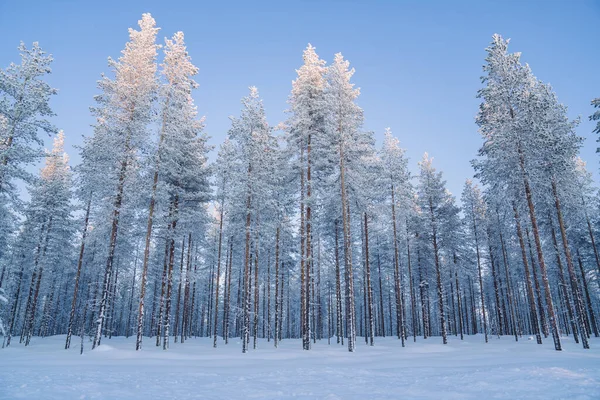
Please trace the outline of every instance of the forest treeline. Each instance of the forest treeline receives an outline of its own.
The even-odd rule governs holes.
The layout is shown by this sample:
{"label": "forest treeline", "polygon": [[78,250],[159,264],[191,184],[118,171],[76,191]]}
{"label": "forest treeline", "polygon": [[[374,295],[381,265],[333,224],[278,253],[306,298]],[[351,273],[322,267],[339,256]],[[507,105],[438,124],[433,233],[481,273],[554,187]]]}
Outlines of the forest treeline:
{"label": "forest treeline", "polygon": [[[52,124],[51,98],[58,92],[45,81],[53,59],[35,43],[29,48],[20,44],[21,61],[0,71],[0,325],[4,348],[16,340],[28,345],[33,337],[66,334],[65,349],[80,335],[81,352],[88,337],[92,349],[111,336],[136,336],[135,347],[163,346],[193,337],[211,337],[215,347],[240,337],[243,353],[251,348],[291,338],[301,338],[304,350],[319,339],[355,350],[357,338],[372,346],[378,337],[395,336],[404,343],[432,337],[446,344],[450,337],[479,334],[486,343],[489,336],[534,337],[538,343],[549,339],[561,351],[561,338],[569,334],[586,349],[591,335],[599,336],[600,260],[596,241],[600,230],[598,190],[579,154],[583,141],[550,85],[540,81],[500,35],[494,35],[486,52],[476,120],[482,144],[473,161],[474,180],[466,179],[459,205],[427,153],[418,164],[418,174],[410,174],[407,156],[389,128],[380,146],[363,126],[363,111],[356,103],[361,92],[351,83],[354,70],[339,52],[328,66],[308,44],[288,98],[288,119],[276,127],[269,126],[257,88],[251,86],[213,162],[207,161],[211,148],[192,96],[198,71],[187,52],[182,31],[157,45],[158,28],[150,14],[144,14],[118,59],[108,58],[109,73],[101,78],[91,111],[95,118],[92,133],[79,148],[81,163],[71,168],[64,150],[65,135]],[[43,151],[43,134],[55,136],[52,151]],[[25,182],[31,198],[25,202],[19,195],[20,182]],[[29,171],[42,157],[46,161],[38,176]],[[600,110],[589,118],[600,121]],[[591,102],[600,109],[600,98]]]}

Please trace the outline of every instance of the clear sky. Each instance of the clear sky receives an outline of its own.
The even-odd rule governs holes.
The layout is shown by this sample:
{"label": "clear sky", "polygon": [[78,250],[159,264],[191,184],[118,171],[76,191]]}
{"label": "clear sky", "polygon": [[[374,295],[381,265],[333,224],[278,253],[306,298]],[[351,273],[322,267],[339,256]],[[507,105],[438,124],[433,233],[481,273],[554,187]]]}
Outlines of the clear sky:
{"label": "clear sky", "polygon": [[522,52],[522,61],[529,63],[537,77],[552,84],[561,101],[568,106],[571,117],[583,117],[577,132],[586,139],[582,154],[598,181],[599,160],[592,123],[587,120],[592,111],[591,98],[600,97],[600,0],[478,1],[458,2],[436,1],[164,1],[34,1],[0,0],[0,68],[19,61],[17,47],[20,40],[29,45],[35,40],[55,58],[49,82],[60,91],[51,102],[56,115],[53,122],[66,133],[67,149],[74,165],[80,160],[73,146],[81,143],[81,135],[91,135],[89,108],[97,91],[96,83],[102,72],[107,72],[107,56],[118,57],[128,38],[127,28],[136,27],[142,13],[150,12],[162,29],[159,33],[160,43],[179,29],[185,33],[189,53],[200,70],[197,80],[201,85],[195,96],[200,114],[206,116],[206,128],[213,144],[220,144],[229,128],[228,116],[238,114],[248,86],[255,85],[263,98],[269,122],[274,125],[285,119],[286,100],[307,42],[313,44],[319,55],[329,63],[339,51],[357,68],[353,79],[362,92],[358,102],[365,112],[365,128],[376,132],[379,147],[385,126],[390,126],[408,152],[413,172],[424,151],[434,156],[434,165],[443,171],[451,191],[459,197],[465,179],[473,174],[470,162],[481,143],[474,120],[479,102],[476,98],[486,47],[495,32],[512,39],[509,50]]}

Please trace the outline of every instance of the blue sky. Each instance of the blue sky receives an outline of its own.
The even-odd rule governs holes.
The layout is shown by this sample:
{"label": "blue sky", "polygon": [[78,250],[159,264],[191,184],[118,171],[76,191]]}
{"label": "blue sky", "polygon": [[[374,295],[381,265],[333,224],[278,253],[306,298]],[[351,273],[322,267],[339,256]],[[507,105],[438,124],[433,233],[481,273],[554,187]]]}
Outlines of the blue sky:
{"label": "blue sky", "polygon": [[479,102],[476,97],[486,47],[495,32],[511,39],[510,50],[522,52],[522,61],[529,63],[539,79],[552,84],[561,101],[568,106],[571,117],[583,117],[577,132],[586,139],[582,155],[598,181],[599,158],[589,116],[592,112],[591,99],[600,96],[600,53],[597,46],[600,33],[600,2],[596,0],[541,1],[281,1],[277,2],[187,1],[10,1],[0,0],[0,68],[19,60],[17,46],[21,40],[28,44],[35,41],[54,56],[53,73],[47,80],[60,91],[51,104],[57,115],[52,121],[66,133],[67,149],[74,165],[80,160],[73,145],[81,144],[81,135],[90,135],[92,119],[89,112],[100,74],[107,71],[107,56],[118,57],[128,38],[127,28],[135,26],[142,13],[151,12],[161,30],[159,34],[160,43],[179,29],[185,33],[189,52],[200,71],[197,79],[201,88],[194,94],[200,114],[206,116],[206,129],[215,145],[223,140],[229,127],[228,115],[237,115],[240,109],[240,98],[246,95],[248,86],[255,85],[263,98],[269,121],[274,125],[285,119],[286,100],[304,49],[310,41],[322,58],[331,63],[334,53],[342,52],[356,70],[354,81],[361,90],[359,105],[365,110],[365,128],[374,131],[380,144],[385,126],[390,127],[407,150],[413,171],[425,150],[434,157],[434,165],[443,171],[451,191],[459,197],[465,179],[473,174],[470,164],[481,142],[474,120]]}

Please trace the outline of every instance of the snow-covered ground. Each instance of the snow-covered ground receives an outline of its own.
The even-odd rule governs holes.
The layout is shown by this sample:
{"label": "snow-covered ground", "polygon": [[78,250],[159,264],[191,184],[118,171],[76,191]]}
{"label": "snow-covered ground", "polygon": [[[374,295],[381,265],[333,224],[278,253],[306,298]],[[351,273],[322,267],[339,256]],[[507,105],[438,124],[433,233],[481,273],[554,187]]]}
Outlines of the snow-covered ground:
{"label": "snow-covered ground", "polygon": [[409,341],[406,348],[401,348],[399,340],[392,338],[377,338],[375,347],[367,347],[359,337],[356,353],[348,353],[344,347],[323,341],[314,345],[312,351],[303,351],[299,340],[284,340],[279,349],[274,349],[272,342],[260,341],[258,350],[243,354],[238,339],[226,346],[219,340],[219,348],[213,349],[211,339],[192,339],[183,344],[172,344],[168,352],[155,347],[152,339],[146,339],[141,353],[134,350],[134,338],[103,339],[103,345],[91,352],[86,338],[84,355],[79,355],[79,338],[74,338],[72,349],[64,351],[64,336],[34,338],[29,348],[16,344],[0,351],[0,399],[230,399],[583,399],[600,399],[600,339],[591,339],[591,350],[585,350],[564,337],[564,351],[555,352],[549,339],[541,346],[525,337],[516,344],[511,337],[491,338],[487,345],[481,336],[467,337],[463,342],[452,336],[448,345],[442,346],[440,338],[418,339],[417,343]]}

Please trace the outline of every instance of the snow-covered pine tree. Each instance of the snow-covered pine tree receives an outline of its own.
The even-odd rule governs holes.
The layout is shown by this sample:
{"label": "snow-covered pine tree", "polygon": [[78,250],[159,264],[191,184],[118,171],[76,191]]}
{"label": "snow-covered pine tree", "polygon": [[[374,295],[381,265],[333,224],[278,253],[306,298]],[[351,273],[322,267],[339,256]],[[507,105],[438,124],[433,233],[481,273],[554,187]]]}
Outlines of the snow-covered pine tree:
{"label": "snow-covered pine tree", "polygon": [[[232,125],[229,131],[229,137],[237,148],[237,152],[240,162],[243,167],[243,173],[239,175],[238,187],[239,193],[238,198],[243,198],[244,220],[244,246],[243,291],[242,350],[245,354],[248,348],[250,334],[251,294],[251,277],[250,273],[253,256],[257,258],[258,244],[257,227],[253,231],[252,226],[258,224],[260,201],[266,198],[264,190],[268,187],[269,178],[267,165],[268,155],[274,144],[270,128],[266,120],[264,109],[256,87],[250,87],[250,94],[242,99],[243,108],[239,118],[231,117]],[[258,286],[255,274],[254,285]],[[253,268],[258,268],[258,262]],[[254,254],[251,254],[253,248]]]}
{"label": "snow-covered pine tree", "polygon": [[325,119],[326,109],[324,96],[325,84],[324,76],[326,71],[325,62],[319,58],[313,46],[309,44],[302,55],[304,63],[297,71],[297,79],[292,82],[292,91],[288,100],[291,115],[287,122],[287,146],[290,153],[295,152],[292,159],[293,169],[298,172],[300,188],[300,280],[301,308],[300,312],[303,349],[310,350],[310,281],[312,261],[311,251],[312,229],[312,211],[315,206],[313,196],[313,165],[320,155],[314,153],[319,150],[321,137],[325,129]]}
{"label": "snow-covered pine tree", "polygon": [[31,201],[27,208],[27,217],[31,222],[31,227],[37,231],[40,239],[34,251],[32,278],[30,283],[23,326],[22,335],[25,339],[25,345],[29,345],[34,332],[38,313],[38,304],[41,297],[40,293],[50,293],[56,290],[55,285],[49,285],[49,276],[59,277],[64,274],[72,255],[70,245],[73,232],[71,213],[71,174],[67,156],[64,152],[64,135],[61,130],[55,138],[52,151],[48,152],[45,165],[40,172],[40,178],[36,182],[31,190]]}
{"label": "snow-covered pine tree", "polygon": [[118,60],[108,59],[109,66],[114,72],[114,80],[104,75],[98,86],[103,93],[95,97],[99,105],[91,109],[96,117],[95,135],[103,136],[101,147],[93,150],[103,153],[95,157],[103,161],[103,165],[96,165],[99,173],[103,174],[104,187],[110,188],[108,194],[111,205],[110,216],[111,224],[104,277],[98,311],[96,332],[94,336],[93,349],[100,344],[103,326],[105,321],[109,295],[110,278],[112,274],[122,210],[127,193],[126,188],[132,179],[139,150],[148,144],[148,125],[153,117],[153,102],[157,91],[156,62],[157,50],[159,46],[155,43],[156,35],[159,29],[155,27],[155,21],[150,14],[144,14],[138,23],[140,27],[139,31],[130,28],[129,33],[130,39]]}
{"label": "snow-covered pine tree", "polygon": [[533,104],[536,80],[528,66],[520,64],[520,53],[508,53],[508,40],[504,40],[500,35],[495,34],[491,44],[486,50],[488,54],[483,70],[487,74],[481,78],[486,86],[479,91],[478,96],[483,101],[476,120],[484,141],[479,153],[480,159],[474,163],[479,176],[487,183],[494,183],[498,186],[506,185],[508,180],[512,183],[514,176],[519,176],[523,190],[514,193],[523,193],[531,225],[537,257],[537,261],[540,267],[547,311],[556,350],[561,350],[560,338],[546,263],[544,256],[540,232],[534,199],[534,189],[532,179],[539,168],[535,161],[535,154],[544,144],[540,129],[534,125],[535,117]]}

